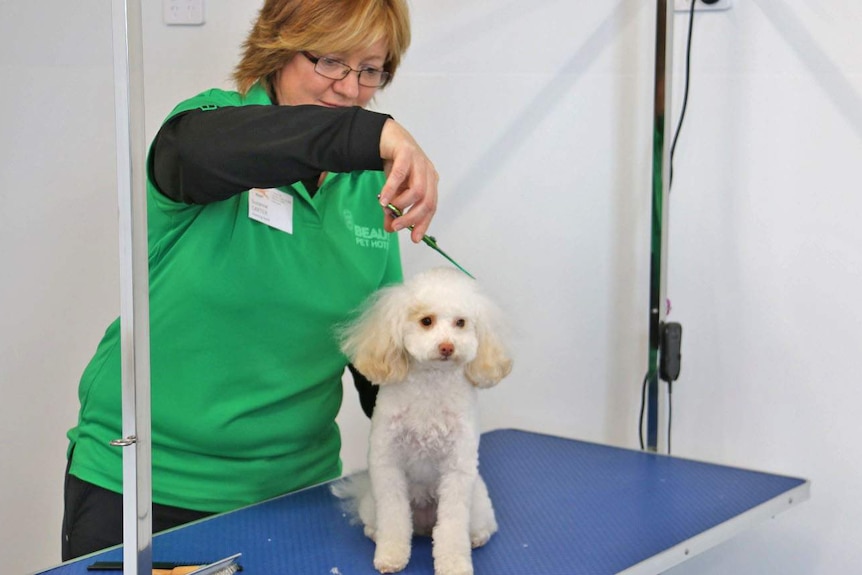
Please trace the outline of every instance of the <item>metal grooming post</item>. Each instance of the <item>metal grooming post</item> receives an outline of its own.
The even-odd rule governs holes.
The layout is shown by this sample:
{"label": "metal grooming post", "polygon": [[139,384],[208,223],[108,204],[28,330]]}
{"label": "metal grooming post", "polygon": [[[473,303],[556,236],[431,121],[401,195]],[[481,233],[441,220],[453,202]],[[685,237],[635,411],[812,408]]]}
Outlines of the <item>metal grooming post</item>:
{"label": "metal grooming post", "polygon": [[117,150],[121,303],[120,317],[122,357],[122,416],[123,438],[110,442],[123,450],[123,485],[124,573],[134,575],[152,573],[152,524],[149,313],[148,254],[145,173],[145,139],[141,0],[112,0],[114,73]]}
{"label": "metal grooming post", "polygon": [[646,412],[646,448],[651,451],[667,452],[668,445],[667,428],[668,416],[666,395],[660,393],[659,370],[659,356],[661,333],[666,315],[667,214],[665,209],[669,188],[670,161],[669,152],[672,137],[671,114],[673,36],[673,21],[674,13],[673,0],[657,0],[655,64],[652,187],[649,339],[649,358]]}

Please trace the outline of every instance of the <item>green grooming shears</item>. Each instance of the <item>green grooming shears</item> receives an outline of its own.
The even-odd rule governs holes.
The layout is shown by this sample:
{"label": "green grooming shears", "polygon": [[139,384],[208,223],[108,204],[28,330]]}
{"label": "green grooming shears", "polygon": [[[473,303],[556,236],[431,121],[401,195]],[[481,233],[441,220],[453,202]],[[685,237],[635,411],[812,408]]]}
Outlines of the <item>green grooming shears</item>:
{"label": "green grooming shears", "polygon": [[[426,234],[423,236],[422,241],[436,251],[469,277],[475,279],[475,277],[467,271],[453,259],[442,250],[438,246],[435,238]],[[389,202],[386,207],[395,217],[399,217],[403,215],[402,211]],[[414,226],[409,226],[408,229],[413,230]]]}

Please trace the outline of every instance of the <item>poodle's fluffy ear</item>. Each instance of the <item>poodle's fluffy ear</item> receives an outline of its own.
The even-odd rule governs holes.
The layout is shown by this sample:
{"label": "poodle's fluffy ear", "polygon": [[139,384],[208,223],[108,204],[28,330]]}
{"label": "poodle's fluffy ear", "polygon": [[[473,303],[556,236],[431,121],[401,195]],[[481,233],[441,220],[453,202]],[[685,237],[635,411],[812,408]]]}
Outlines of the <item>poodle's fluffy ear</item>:
{"label": "poodle's fluffy ear", "polygon": [[491,302],[480,296],[479,311],[476,328],[478,340],[478,346],[476,358],[465,367],[465,375],[472,384],[480,388],[492,387],[498,383],[511,372],[513,362],[508,350],[503,341],[503,324],[501,320],[502,314]]}
{"label": "poodle's fluffy ear", "polygon": [[405,288],[399,285],[380,289],[369,301],[367,306],[358,318],[340,329],[340,339],[341,349],[348,357],[355,368],[369,379],[373,384],[383,385],[402,381],[407,376],[409,364],[408,356],[402,344]]}

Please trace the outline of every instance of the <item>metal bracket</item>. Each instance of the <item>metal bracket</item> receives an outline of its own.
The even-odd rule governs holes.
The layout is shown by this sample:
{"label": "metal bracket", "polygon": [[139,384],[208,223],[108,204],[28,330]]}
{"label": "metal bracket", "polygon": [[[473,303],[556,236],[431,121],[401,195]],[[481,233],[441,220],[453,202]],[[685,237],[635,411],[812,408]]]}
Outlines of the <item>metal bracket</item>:
{"label": "metal bracket", "polygon": [[116,447],[125,447],[133,445],[137,442],[137,436],[132,435],[122,439],[117,439],[110,441],[109,445]]}

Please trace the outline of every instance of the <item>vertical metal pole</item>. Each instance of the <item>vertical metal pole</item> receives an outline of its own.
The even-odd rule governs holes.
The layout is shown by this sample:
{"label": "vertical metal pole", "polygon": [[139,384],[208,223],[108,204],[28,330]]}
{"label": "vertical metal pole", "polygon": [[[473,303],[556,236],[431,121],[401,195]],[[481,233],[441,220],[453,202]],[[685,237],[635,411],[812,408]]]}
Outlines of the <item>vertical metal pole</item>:
{"label": "vertical metal pole", "polygon": [[646,430],[647,448],[652,451],[667,452],[667,430],[666,396],[660,394],[659,375],[659,352],[661,332],[666,314],[667,216],[665,207],[669,189],[671,129],[672,58],[673,52],[673,19],[674,15],[673,0],[657,0],[655,66],[654,105],[652,203],[650,289],[649,340],[649,356]]}
{"label": "vertical metal pole", "polygon": [[145,174],[145,140],[141,0],[112,0],[118,194],[121,300],[122,402],[123,438],[112,443],[123,448],[123,496],[124,574],[150,574],[152,567],[151,468],[148,259]]}

